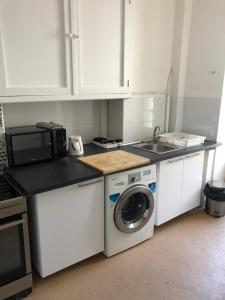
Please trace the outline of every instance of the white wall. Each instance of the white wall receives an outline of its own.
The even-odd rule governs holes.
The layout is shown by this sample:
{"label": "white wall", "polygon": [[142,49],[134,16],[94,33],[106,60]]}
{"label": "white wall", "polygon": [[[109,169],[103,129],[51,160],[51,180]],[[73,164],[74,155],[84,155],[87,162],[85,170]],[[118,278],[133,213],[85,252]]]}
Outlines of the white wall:
{"label": "white wall", "polygon": [[222,144],[222,146],[218,147],[216,150],[215,164],[214,173],[214,180],[225,181],[225,78],[224,76],[223,92],[221,104],[221,108],[220,112],[218,129],[217,140],[221,142]]}
{"label": "white wall", "polygon": [[218,124],[224,75],[225,65],[225,0],[193,0],[193,6],[188,58],[184,95],[183,126],[183,131],[187,132],[200,134],[215,139],[217,135]]}
{"label": "white wall", "polygon": [[176,0],[175,15],[174,35],[173,46],[173,53],[172,64],[173,72],[171,86],[171,99],[170,114],[169,131],[181,131],[183,123],[183,113],[184,95],[184,91],[185,85],[188,55],[189,43],[190,31],[192,19],[192,10],[193,0]]}
{"label": "white wall", "polygon": [[220,98],[212,98],[206,97],[204,98],[192,97],[190,98],[184,98],[184,103],[183,110],[184,108],[183,117],[183,131],[186,132],[205,136],[211,139],[215,140],[217,137],[218,123],[220,110],[221,100]]}
{"label": "white wall", "polygon": [[[74,135],[81,135],[84,142],[90,141],[95,137],[101,135],[102,130],[100,130],[108,125],[104,119],[105,118],[101,118],[101,108],[103,101],[76,101],[72,102],[54,102],[32,103],[4,104],[3,108],[5,120],[5,127],[20,126],[34,124],[41,121],[51,121],[59,123],[65,126],[67,130],[67,136]],[[101,124],[102,120],[106,124]]]}
{"label": "white wall", "polygon": [[176,7],[174,36],[173,69],[174,69],[171,92],[170,131],[177,131],[181,130],[185,132],[204,135],[210,138],[215,139],[217,135],[218,124],[225,65],[225,0],[176,0]]}
{"label": "white wall", "polygon": [[217,98],[221,98],[222,94],[223,81],[225,62],[225,0],[194,0],[193,5],[192,20],[190,38],[187,74],[186,74],[185,97],[198,97]]}

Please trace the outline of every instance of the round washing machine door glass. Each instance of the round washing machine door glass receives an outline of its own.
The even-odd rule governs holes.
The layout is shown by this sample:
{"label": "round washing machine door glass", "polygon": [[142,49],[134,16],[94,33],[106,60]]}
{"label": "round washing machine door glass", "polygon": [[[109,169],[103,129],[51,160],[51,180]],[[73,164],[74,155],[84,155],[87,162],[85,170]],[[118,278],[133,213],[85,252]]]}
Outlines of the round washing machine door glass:
{"label": "round washing machine door glass", "polygon": [[154,198],[152,193],[148,187],[144,185],[136,185],[131,187],[122,193],[117,202],[114,212],[114,216],[115,224],[121,232],[130,233],[135,232],[139,230],[148,222],[151,217],[153,213],[154,207]]}

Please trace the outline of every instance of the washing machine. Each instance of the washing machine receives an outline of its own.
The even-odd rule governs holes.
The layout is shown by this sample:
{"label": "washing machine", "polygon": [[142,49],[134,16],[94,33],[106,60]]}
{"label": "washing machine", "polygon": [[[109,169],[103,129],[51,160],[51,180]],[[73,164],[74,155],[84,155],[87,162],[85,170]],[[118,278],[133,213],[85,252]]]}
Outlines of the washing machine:
{"label": "washing machine", "polygon": [[152,237],[154,229],[155,210],[156,178],[156,166],[154,165],[144,167],[106,176],[105,179],[105,243],[104,254],[108,257],[118,253],[138,244]]}

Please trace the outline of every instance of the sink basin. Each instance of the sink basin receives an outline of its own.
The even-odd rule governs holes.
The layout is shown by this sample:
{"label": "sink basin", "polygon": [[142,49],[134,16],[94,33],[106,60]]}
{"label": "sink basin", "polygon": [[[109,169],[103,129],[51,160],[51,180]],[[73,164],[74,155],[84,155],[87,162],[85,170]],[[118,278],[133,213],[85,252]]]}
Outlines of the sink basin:
{"label": "sink basin", "polygon": [[178,147],[169,145],[166,143],[148,142],[143,142],[145,143],[140,143],[133,145],[132,146],[136,148],[152,152],[158,154],[162,154],[177,150],[177,149],[181,149]]}

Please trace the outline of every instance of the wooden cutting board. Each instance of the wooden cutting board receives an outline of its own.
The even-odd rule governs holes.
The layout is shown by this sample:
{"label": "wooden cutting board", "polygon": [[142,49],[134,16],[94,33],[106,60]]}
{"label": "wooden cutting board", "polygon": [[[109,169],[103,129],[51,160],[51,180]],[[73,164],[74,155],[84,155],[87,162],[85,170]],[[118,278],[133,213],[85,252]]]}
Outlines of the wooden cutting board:
{"label": "wooden cutting board", "polygon": [[104,174],[108,174],[128,169],[134,167],[138,167],[150,163],[150,159],[124,151],[120,150],[116,150],[118,151],[113,151],[105,153],[79,158],[77,159],[86,165],[100,171]]}

